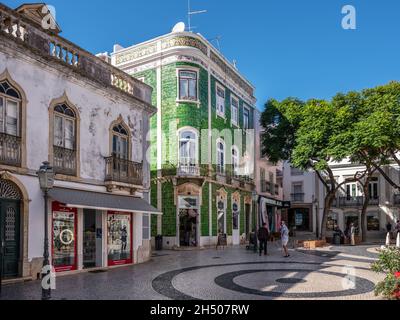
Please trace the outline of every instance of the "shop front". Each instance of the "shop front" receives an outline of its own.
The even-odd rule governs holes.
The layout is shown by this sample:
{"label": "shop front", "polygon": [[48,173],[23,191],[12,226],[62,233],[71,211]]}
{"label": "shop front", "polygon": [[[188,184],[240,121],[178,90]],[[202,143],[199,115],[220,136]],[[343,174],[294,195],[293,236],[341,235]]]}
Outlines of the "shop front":
{"label": "shop front", "polygon": [[259,202],[260,217],[260,221],[261,225],[266,223],[269,229],[270,233],[276,233],[280,231],[280,225],[282,220],[281,209],[288,205],[282,201],[270,198],[260,197]]}
{"label": "shop front", "polygon": [[143,247],[143,228],[147,227],[143,223],[143,217],[153,214],[161,214],[142,199],[126,196],[59,188],[55,188],[50,191],[52,214],[52,261],[56,272],[65,272],[97,268],[105,268],[136,263],[135,256],[139,249]]}

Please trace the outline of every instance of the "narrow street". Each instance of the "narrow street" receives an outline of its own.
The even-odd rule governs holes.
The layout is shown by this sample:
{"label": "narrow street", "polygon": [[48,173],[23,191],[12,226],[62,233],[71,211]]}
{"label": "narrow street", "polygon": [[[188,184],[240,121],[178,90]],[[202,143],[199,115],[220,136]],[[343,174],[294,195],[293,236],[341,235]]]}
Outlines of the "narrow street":
{"label": "narrow street", "polygon": [[[350,300],[370,300],[377,299],[373,293],[374,285],[383,278],[372,272],[369,267],[377,256],[376,250],[379,246],[333,247],[312,251],[291,250],[291,257],[287,259],[282,257],[278,242],[269,246],[269,255],[261,257],[243,247],[231,247],[224,250],[180,251],[166,251],[156,252],[149,263],[133,266],[129,266],[98,273],[84,273],[56,278],[57,289],[52,292],[53,300],[176,300],[195,299],[206,300],[210,299],[223,300],[319,299]],[[40,299],[41,295],[40,281],[3,286],[2,300],[13,300]]]}

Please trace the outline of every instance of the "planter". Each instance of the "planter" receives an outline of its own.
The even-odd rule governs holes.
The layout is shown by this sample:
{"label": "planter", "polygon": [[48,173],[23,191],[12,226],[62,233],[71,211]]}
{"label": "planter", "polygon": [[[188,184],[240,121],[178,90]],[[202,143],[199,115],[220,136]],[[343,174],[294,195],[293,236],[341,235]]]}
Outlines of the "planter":
{"label": "planter", "polygon": [[326,240],[315,240],[311,241],[304,241],[303,245],[305,249],[309,249],[311,250],[313,249],[325,247],[327,244]]}

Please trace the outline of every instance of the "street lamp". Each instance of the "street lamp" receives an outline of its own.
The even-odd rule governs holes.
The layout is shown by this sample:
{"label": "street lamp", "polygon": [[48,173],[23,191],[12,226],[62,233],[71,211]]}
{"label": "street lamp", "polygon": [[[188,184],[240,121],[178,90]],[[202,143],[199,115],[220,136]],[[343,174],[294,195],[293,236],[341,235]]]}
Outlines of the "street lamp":
{"label": "street lamp", "polygon": [[[43,192],[44,198],[44,247],[43,260],[42,279],[50,274],[49,248],[48,227],[48,191],[54,187],[54,172],[49,162],[44,162],[37,173],[39,179],[40,187]],[[51,288],[50,283],[48,289],[44,288],[42,283],[42,300],[51,300]]]}
{"label": "street lamp", "polygon": [[256,190],[253,190],[252,195],[252,199],[254,204],[255,218],[257,219],[256,222],[256,230],[258,230],[260,226],[260,219],[259,214],[257,208],[258,194]]}

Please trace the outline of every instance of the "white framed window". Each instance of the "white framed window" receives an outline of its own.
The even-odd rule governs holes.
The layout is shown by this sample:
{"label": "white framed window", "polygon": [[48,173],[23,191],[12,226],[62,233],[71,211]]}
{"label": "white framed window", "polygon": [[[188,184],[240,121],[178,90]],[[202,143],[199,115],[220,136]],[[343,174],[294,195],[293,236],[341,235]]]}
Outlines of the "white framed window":
{"label": "white framed window", "polygon": [[193,167],[198,165],[198,136],[196,131],[188,129],[184,129],[179,134],[179,162],[180,166],[189,167]]}
{"label": "white framed window", "polygon": [[119,124],[115,126],[114,125],[112,132],[112,148],[113,156],[114,156],[119,159],[129,160],[129,135],[127,130],[123,125]]}
{"label": "white framed window", "polygon": [[238,126],[239,118],[239,100],[236,98],[232,97],[231,100],[231,123],[236,126]]}
{"label": "white framed window", "polygon": [[217,173],[224,174],[225,172],[225,143],[222,139],[218,139],[217,142]]}
{"label": "white framed window", "polygon": [[244,107],[243,110],[243,128],[244,130],[248,130],[250,127],[250,112],[248,108]]}
{"label": "white framed window", "polygon": [[21,100],[20,96],[16,90],[6,81],[0,83],[0,132],[8,135],[15,136],[20,136],[20,104]]}
{"label": "white framed window", "polygon": [[233,146],[232,149],[232,161],[233,173],[235,177],[238,177],[240,172],[239,161],[239,151],[237,147],[235,146]]}
{"label": "white framed window", "polygon": [[217,115],[223,117],[224,119],[225,115],[225,105],[226,93],[225,89],[221,86],[217,84],[216,87],[216,101]]}
{"label": "white framed window", "polygon": [[76,118],[75,112],[69,107],[65,104],[59,104],[54,109],[54,146],[70,150],[75,150],[76,146],[75,134]]}
{"label": "white framed window", "polygon": [[359,185],[356,183],[350,183],[346,184],[346,196],[348,200],[354,199],[355,198],[361,195],[361,191]]}
{"label": "white framed window", "polygon": [[179,100],[186,101],[190,101],[197,102],[198,100],[198,72],[191,70],[178,70],[179,93],[178,96]]}
{"label": "white framed window", "polygon": [[378,178],[372,178],[372,180],[369,185],[369,192],[370,198],[375,200],[379,198],[379,182]]}

